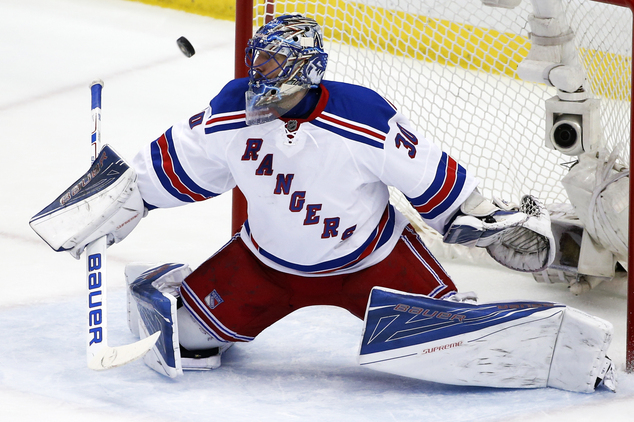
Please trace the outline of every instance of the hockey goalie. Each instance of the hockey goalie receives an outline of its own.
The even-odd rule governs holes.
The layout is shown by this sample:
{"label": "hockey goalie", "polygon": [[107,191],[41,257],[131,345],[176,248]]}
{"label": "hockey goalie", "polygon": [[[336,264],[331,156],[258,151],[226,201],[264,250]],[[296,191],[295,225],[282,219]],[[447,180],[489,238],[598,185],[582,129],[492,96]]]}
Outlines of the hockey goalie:
{"label": "hockey goalie", "polygon": [[[218,369],[222,356],[233,344],[252,341],[259,333],[293,311],[313,304],[343,307],[365,321],[359,352],[359,364],[376,370],[447,384],[516,388],[552,387],[579,392],[592,392],[599,386],[615,389],[614,370],[606,354],[613,331],[609,323],[563,304],[530,301],[478,304],[474,294],[461,293],[401,213],[389,204],[388,185],[400,189],[424,220],[449,242],[484,248],[502,265],[528,272],[542,271],[553,259],[554,250],[549,215],[533,196],[524,196],[518,209],[484,199],[477,190],[478,181],[463,167],[427,139],[384,98],[364,87],[322,79],[328,63],[318,23],[302,15],[283,15],[262,26],[249,42],[245,55],[250,77],[230,81],[199,114],[176,124],[146,146],[120,172],[115,184],[98,185],[98,176],[86,181],[85,197],[54,203],[31,220],[32,227],[55,249],[79,256],[89,241],[105,234],[111,244],[123,240],[148,211],[206,200],[238,187],[248,200],[248,218],[229,242],[195,270],[182,263],[127,266],[130,329],[143,338],[160,331],[160,339],[144,359],[148,367],[173,378],[187,370]],[[125,162],[110,147],[101,152],[123,166]]]}

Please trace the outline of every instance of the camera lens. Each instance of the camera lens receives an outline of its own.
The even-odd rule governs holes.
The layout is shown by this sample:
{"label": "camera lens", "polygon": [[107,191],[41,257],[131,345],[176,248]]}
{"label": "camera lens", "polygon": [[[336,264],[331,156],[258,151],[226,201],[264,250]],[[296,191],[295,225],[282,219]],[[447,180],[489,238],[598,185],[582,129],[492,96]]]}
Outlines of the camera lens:
{"label": "camera lens", "polygon": [[582,143],[582,116],[573,114],[562,114],[556,118],[550,132],[550,139],[553,147],[559,151],[567,155],[578,155],[584,151]]}
{"label": "camera lens", "polygon": [[577,129],[570,124],[566,123],[562,123],[555,128],[553,135],[554,140],[559,147],[566,149],[570,148],[576,144],[578,136]]}

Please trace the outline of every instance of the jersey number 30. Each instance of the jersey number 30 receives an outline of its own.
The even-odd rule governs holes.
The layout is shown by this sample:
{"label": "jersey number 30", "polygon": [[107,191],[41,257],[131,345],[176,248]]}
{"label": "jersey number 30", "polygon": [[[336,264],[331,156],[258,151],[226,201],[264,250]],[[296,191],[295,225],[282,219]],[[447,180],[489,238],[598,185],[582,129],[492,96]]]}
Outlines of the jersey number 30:
{"label": "jersey number 30", "polygon": [[418,141],[416,137],[410,132],[406,130],[399,124],[396,125],[399,127],[400,133],[396,134],[395,141],[396,147],[399,148],[402,146],[408,150],[408,154],[411,159],[415,158],[416,154],[416,145],[418,145]]}

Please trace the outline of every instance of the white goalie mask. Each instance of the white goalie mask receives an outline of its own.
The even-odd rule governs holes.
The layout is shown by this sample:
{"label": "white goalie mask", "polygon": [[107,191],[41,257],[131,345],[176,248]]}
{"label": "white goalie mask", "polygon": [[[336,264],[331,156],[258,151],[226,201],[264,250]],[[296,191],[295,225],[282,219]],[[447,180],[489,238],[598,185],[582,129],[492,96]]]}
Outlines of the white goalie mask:
{"label": "white goalie mask", "polygon": [[[303,97],[301,93],[318,86],[322,79],[327,63],[327,55],[323,49],[323,37],[321,29],[315,20],[297,14],[279,16],[261,27],[249,41],[246,51],[245,61],[249,69],[249,88],[246,94],[246,121],[248,125],[262,124],[275,119],[290,110]],[[293,97],[297,101],[289,101]]]}

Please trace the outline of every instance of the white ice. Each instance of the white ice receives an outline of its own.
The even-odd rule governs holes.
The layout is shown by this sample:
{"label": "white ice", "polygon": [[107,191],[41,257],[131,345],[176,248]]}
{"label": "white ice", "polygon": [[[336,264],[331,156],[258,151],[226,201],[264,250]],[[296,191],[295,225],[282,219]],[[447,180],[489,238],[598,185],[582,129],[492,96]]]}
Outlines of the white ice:
{"label": "white ice", "polygon": [[[159,376],[139,361],[109,371],[93,372],[86,367],[84,347],[84,264],[63,253],[54,253],[29,227],[27,221],[88,169],[91,126],[89,84],[94,79],[103,79],[103,138],[123,156],[130,159],[143,144],[154,139],[177,120],[196,114],[233,74],[233,23],[120,0],[1,0],[0,5],[0,134],[4,137],[0,159],[2,195],[0,229],[0,421],[245,421],[380,421],[393,420],[446,421],[563,421],[629,421],[634,407],[634,375],[625,374],[625,291],[622,285],[607,286],[584,296],[574,297],[563,286],[538,284],[529,276],[491,267],[476,267],[463,262],[443,262],[462,290],[477,290],[482,301],[529,299],[560,301],[613,322],[616,333],[610,353],[619,368],[620,388],[616,394],[604,390],[588,395],[550,389],[528,390],[503,390],[446,386],[378,373],[359,367],[355,360],[362,323],[343,310],[329,306],[303,309],[269,328],[251,343],[237,345],[225,355],[221,369],[211,372],[189,372],[175,381]],[[230,238],[230,196],[182,208],[153,211],[127,240],[109,249],[109,345],[119,345],[134,342],[126,324],[123,268],[128,261],[187,262],[195,268]],[[184,34],[198,50],[189,60],[178,50],[175,40]]]}

